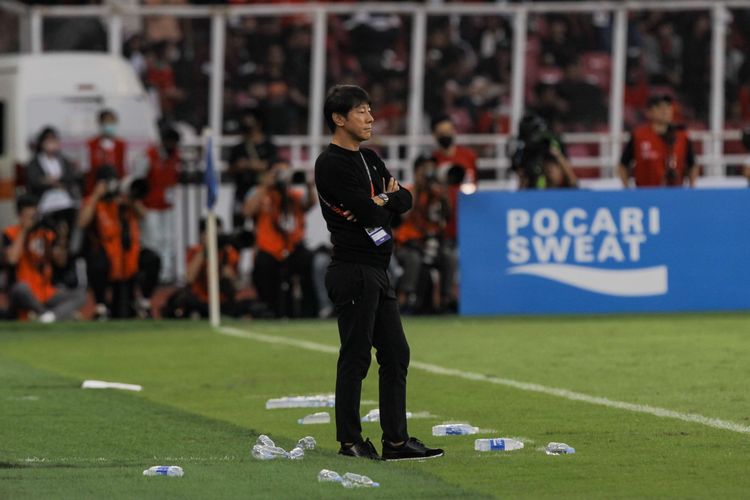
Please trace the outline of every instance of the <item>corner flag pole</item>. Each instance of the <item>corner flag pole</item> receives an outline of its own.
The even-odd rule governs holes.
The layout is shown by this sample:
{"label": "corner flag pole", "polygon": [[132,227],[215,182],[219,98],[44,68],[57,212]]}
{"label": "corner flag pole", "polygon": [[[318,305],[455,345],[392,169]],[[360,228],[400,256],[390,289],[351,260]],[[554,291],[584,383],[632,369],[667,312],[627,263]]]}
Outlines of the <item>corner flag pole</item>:
{"label": "corner flag pole", "polygon": [[215,165],[214,144],[211,130],[207,128],[203,133],[203,140],[205,151],[205,166],[204,181],[207,191],[207,211],[206,237],[208,264],[209,317],[211,326],[216,327],[220,326],[220,311],[219,290],[217,232],[216,216],[214,210],[215,205],[218,198],[218,183]]}

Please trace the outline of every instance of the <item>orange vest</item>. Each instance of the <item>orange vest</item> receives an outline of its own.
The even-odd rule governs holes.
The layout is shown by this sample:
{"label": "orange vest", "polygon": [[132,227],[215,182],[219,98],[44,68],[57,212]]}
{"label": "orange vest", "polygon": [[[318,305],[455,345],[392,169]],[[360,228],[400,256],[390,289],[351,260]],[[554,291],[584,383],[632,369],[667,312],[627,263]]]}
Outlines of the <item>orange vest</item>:
{"label": "orange vest", "polygon": [[92,192],[95,184],[96,171],[102,166],[107,165],[112,166],[115,170],[119,179],[123,178],[125,173],[126,143],[120,139],[115,138],[111,139],[100,136],[96,136],[88,141],[87,146],[90,168],[86,175],[84,190],[84,195],[87,196]]}
{"label": "orange vest", "polygon": [[281,194],[275,190],[270,190],[261,202],[260,210],[256,217],[256,242],[258,249],[270,254],[280,261],[287,257],[304,238],[305,222],[304,210],[302,210],[301,195],[292,191],[288,191],[289,204],[287,213],[281,213]]}
{"label": "orange vest", "polygon": [[[635,163],[634,176],[637,187],[652,187],[668,185],[680,186],[683,184],[687,158],[688,137],[686,131],[682,130],[675,131],[675,140],[672,146],[667,145],[663,138],[652,129],[651,125],[647,124],[639,127],[633,132],[634,153]],[[671,182],[667,182],[667,165],[669,161],[673,162],[675,173]]]}
{"label": "orange vest", "polygon": [[108,280],[113,281],[124,281],[133,277],[138,270],[138,259],[140,251],[140,232],[138,220],[132,208],[128,207],[125,216],[130,234],[130,248],[124,248],[122,239],[123,233],[123,227],[120,220],[120,205],[113,201],[99,201],[96,206],[96,229],[99,241],[107,257],[109,265]]}
{"label": "orange vest", "polygon": [[[191,283],[190,288],[191,292],[202,302],[208,302],[208,285],[207,262],[205,260],[195,280]],[[220,250],[219,257],[219,264],[220,268],[227,265],[237,268],[239,260],[239,254],[233,247],[226,247]],[[195,245],[187,249],[187,261],[188,265],[195,255],[202,251],[202,245]],[[224,302],[229,298],[220,293],[220,302]]]}
{"label": "orange vest", "polygon": [[414,201],[412,209],[406,214],[402,223],[395,231],[395,239],[397,243],[402,244],[416,240],[421,240],[428,236],[435,235],[440,235],[444,232],[444,228],[437,223],[429,220],[426,215],[430,208],[430,194],[423,190],[417,190],[412,188],[411,190],[414,195]]}
{"label": "orange vest", "polygon": [[[15,282],[22,282],[27,284],[38,301],[43,304],[49,301],[55,294],[56,290],[52,283],[53,268],[51,251],[53,243],[56,237],[55,233],[49,229],[39,228],[27,234],[24,249],[18,262],[15,266]],[[21,231],[20,225],[14,225],[5,229],[4,233],[8,240],[13,241],[18,237]]]}

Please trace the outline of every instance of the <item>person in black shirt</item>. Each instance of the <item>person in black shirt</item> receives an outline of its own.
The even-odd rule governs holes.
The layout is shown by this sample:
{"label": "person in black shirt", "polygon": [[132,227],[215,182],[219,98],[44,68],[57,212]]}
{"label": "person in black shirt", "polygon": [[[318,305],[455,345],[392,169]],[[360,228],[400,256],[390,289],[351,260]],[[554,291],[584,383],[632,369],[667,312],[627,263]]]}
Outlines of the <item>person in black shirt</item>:
{"label": "person in black shirt", "polygon": [[243,135],[242,141],[231,148],[229,158],[229,173],[235,183],[235,200],[233,224],[235,229],[241,229],[244,224],[244,218],[242,210],[247,193],[257,184],[260,174],[268,170],[270,164],[277,158],[277,148],[264,131],[263,123],[256,111],[246,110],[242,116],[240,125]]}
{"label": "person in black shirt", "polygon": [[410,353],[401,322],[395,293],[386,270],[393,250],[391,223],[392,215],[404,213],[412,207],[412,196],[390,174],[382,161],[374,151],[360,147],[360,143],[371,138],[373,121],[368,94],[358,86],[340,85],[331,88],[324,105],[325,120],[333,135],[331,143],[318,157],[315,164],[315,178],[323,215],[331,235],[333,254],[325,281],[328,294],[336,310],[341,345],[337,368],[336,393],[336,416],[337,440],[342,444],[338,454],[346,456],[381,459],[370,440],[363,441],[359,413],[362,382],[370,366],[372,346],[377,349],[376,358],[380,366],[379,375],[380,395],[379,402],[382,437],[382,458],[388,460],[430,458],[443,455],[443,450],[427,448],[420,440],[408,436],[406,421],[406,378]]}

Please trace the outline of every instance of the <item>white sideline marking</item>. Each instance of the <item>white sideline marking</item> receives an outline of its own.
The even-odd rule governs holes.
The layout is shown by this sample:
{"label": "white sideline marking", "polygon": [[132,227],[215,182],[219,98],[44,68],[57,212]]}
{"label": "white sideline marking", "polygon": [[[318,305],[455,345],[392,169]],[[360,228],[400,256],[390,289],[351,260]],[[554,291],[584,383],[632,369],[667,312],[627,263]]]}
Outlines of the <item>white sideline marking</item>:
{"label": "white sideline marking", "polygon": [[[529,392],[534,392],[607,407],[639,413],[649,414],[657,417],[670,418],[686,422],[695,423],[710,427],[739,433],[750,434],[750,427],[742,424],[692,413],[683,413],[663,408],[614,400],[608,398],[595,396],[559,388],[550,387],[542,385],[443,367],[436,365],[412,360],[409,368],[415,368],[433,374],[450,376],[467,380],[485,382],[510,387]],[[219,327],[217,332],[226,335],[274,344],[286,345],[323,353],[338,354],[338,347],[285,337],[266,335],[230,327]]]}

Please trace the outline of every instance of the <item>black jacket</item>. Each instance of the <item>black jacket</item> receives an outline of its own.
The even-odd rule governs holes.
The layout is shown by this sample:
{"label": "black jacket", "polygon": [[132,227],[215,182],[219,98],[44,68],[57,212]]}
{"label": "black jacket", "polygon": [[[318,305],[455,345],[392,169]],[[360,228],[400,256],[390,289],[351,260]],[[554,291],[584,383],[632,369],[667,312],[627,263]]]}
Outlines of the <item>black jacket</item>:
{"label": "black jacket", "polygon": [[[393,239],[390,225],[393,215],[407,212],[412,207],[412,197],[410,192],[402,186],[397,192],[388,194],[389,202],[383,207],[378,206],[371,200],[373,193],[378,194],[384,192],[384,186],[391,177],[383,162],[374,151],[362,148],[358,151],[353,151],[331,144],[319,155],[315,165],[315,179],[323,215],[330,233],[333,246],[333,260],[360,263],[384,268],[388,266],[393,249]],[[390,240],[377,247],[365,231],[365,227],[381,227],[391,236]],[[349,221],[340,213],[348,210],[356,217],[357,221]],[[367,163],[372,181],[372,186],[363,163],[363,157]]]}
{"label": "black jacket", "polygon": [[[27,191],[37,197],[42,197],[40,196],[51,187],[44,181],[47,175],[39,160],[37,154],[29,163],[25,170]],[[68,159],[61,155],[59,159],[62,167],[62,172],[60,181],[64,188],[73,199],[80,199],[80,177],[75,166]]]}

